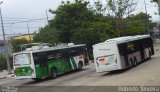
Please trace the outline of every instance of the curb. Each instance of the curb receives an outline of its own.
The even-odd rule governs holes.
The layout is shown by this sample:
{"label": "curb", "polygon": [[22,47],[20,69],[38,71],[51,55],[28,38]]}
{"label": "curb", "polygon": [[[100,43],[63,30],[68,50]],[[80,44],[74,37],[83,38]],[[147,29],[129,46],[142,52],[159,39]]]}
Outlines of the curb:
{"label": "curb", "polygon": [[9,75],[12,77],[12,74],[6,74],[8,75],[2,76],[0,78],[1,79],[9,78]]}
{"label": "curb", "polygon": [[0,79],[4,79],[8,77],[5,76],[4,77],[0,77]]}

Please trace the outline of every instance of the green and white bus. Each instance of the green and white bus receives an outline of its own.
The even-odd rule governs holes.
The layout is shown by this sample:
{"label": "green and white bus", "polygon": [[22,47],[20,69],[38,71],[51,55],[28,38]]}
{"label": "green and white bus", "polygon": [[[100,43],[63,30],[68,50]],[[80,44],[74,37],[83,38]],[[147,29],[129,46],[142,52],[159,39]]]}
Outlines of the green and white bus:
{"label": "green and white bus", "polygon": [[88,53],[87,52],[87,48],[85,44],[76,45],[72,44],[68,45],[51,47],[46,47],[46,45],[43,49],[43,47],[39,48],[38,46],[33,46],[32,48],[19,52],[13,54],[13,64],[15,76],[16,79],[31,78],[35,80],[43,79],[49,77],[56,78],[58,74],[62,74],[73,70],[82,70],[82,68],[84,65],[84,63],[89,61]]}

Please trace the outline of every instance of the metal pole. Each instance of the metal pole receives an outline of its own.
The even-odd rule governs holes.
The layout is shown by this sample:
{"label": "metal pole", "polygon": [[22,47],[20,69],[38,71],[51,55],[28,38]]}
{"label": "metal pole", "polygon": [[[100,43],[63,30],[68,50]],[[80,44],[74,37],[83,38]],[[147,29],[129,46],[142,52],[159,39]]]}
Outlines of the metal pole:
{"label": "metal pole", "polygon": [[[149,31],[149,19],[147,17],[147,23],[146,21],[147,27],[147,31]],[[146,1],[144,0],[145,7],[145,11],[147,15],[148,13],[147,12]]]}
{"label": "metal pole", "polygon": [[28,21],[27,20],[27,25],[29,37],[30,42],[31,42],[31,38],[30,33]]}
{"label": "metal pole", "polygon": [[46,12],[47,22],[49,22],[48,13],[46,9]]}
{"label": "metal pole", "polygon": [[[6,55],[7,64],[8,72],[11,73],[11,69],[10,65],[9,54],[8,46],[8,42],[5,37],[4,27],[3,22],[2,15],[1,8],[0,6],[0,10],[1,22],[3,35],[3,39],[5,42],[5,46],[4,44],[5,48],[5,57]],[[3,3],[1,0],[0,5]]]}

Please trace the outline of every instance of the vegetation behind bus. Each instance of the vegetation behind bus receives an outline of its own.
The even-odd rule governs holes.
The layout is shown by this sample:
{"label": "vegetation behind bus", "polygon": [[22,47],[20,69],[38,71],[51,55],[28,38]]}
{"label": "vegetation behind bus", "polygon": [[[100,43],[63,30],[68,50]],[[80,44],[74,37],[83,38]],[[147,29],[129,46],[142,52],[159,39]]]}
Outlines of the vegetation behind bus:
{"label": "vegetation behind bus", "polygon": [[4,70],[7,69],[6,60],[5,55],[1,53],[0,54],[0,70]]}
{"label": "vegetation behind bus", "polygon": [[[148,29],[146,22],[148,22],[150,26],[148,27],[151,29],[157,24],[155,24],[150,21],[147,21],[151,16],[142,12],[137,14],[128,15],[128,11],[124,14],[122,14],[124,12],[120,11],[119,10],[117,14],[121,14],[125,17],[121,18],[120,18],[116,16],[111,16],[113,15],[108,12],[107,14],[105,11],[113,9],[114,7],[110,6],[110,8],[109,8],[101,3],[103,2],[97,1],[95,2],[94,6],[91,6],[91,3],[87,1],[81,0],[74,0],[76,1],[72,3],[68,1],[66,2],[61,3],[57,9],[55,10],[50,10],[51,13],[56,15],[53,19],[49,20],[49,24],[47,25],[43,28],[41,28],[39,33],[35,35],[34,40],[34,42],[44,42],[55,43],[59,42],[66,43],[72,42],[78,44],[83,43],[89,45],[87,46],[91,46],[94,44],[101,42],[103,42],[108,39],[111,38],[117,37],[119,31],[120,36],[132,35],[143,34],[147,33],[147,27]],[[122,5],[124,5],[126,9],[130,9],[128,8],[133,7],[137,4],[135,3],[134,2],[131,6],[127,6],[128,2],[126,2],[126,6],[124,2],[122,2]],[[124,8],[121,5],[120,8]],[[123,1],[121,0],[118,2]],[[107,0],[110,1],[112,0]]]}
{"label": "vegetation behind bus", "polygon": [[[113,38],[120,36],[135,35],[140,34],[144,34],[148,33],[148,26],[149,24],[149,29],[152,29],[156,24],[151,22],[149,19],[152,17],[148,14],[141,12],[137,14],[128,14],[128,10],[133,9],[132,11],[134,11],[133,6],[134,8],[137,4],[136,2],[129,4],[131,2],[135,0],[130,0],[123,2],[117,0],[113,2],[115,4],[109,6],[111,7],[105,6],[111,4],[108,2],[113,0],[107,0],[106,4],[104,6],[100,0],[96,1],[92,5],[89,1],[81,0],[76,0],[72,3],[68,1],[61,3],[56,10],[51,10],[50,8],[50,12],[56,16],[53,19],[49,20],[49,24],[44,27],[40,29],[39,33],[35,35],[34,40],[34,42],[39,42],[60,43],[67,43],[72,42],[76,44],[82,44],[80,43],[86,44],[92,49],[91,45],[98,43],[103,42],[108,39]],[[116,15],[114,16],[109,12],[104,12],[107,11],[116,11],[116,10],[112,10],[119,6],[116,6],[115,5],[118,1],[122,3],[119,3],[120,9]],[[93,57],[92,54],[88,54],[92,57]],[[118,14],[123,16],[119,17]],[[89,50],[90,52],[93,50]]]}

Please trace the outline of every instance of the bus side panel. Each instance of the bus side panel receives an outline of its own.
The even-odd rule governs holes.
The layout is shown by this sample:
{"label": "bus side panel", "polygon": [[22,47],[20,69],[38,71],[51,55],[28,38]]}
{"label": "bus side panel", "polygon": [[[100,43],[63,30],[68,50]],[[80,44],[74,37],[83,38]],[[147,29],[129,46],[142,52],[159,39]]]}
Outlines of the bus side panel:
{"label": "bus side panel", "polygon": [[149,37],[150,38],[146,38],[142,40],[143,42],[142,41],[143,45],[144,53],[145,59],[149,58],[149,55],[152,55],[150,56],[154,55],[154,53],[153,42],[151,38]]}
{"label": "bus side panel", "polygon": [[155,54],[153,45],[153,41],[150,37],[151,41],[151,55],[154,55]]}
{"label": "bus side panel", "polygon": [[70,63],[72,67],[73,70],[78,69],[78,66],[81,61],[84,67],[85,63],[84,64],[85,59],[84,61],[85,57],[85,56],[81,54],[81,55],[76,56],[72,57],[70,57]]}
{"label": "bus side panel", "polygon": [[126,45],[127,46],[126,44],[128,43],[120,43],[122,44],[118,44],[118,47],[120,56],[120,60],[122,65],[122,69],[127,68],[125,67],[129,66],[128,58],[127,51],[126,47],[127,49]]}
{"label": "bus side panel", "polygon": [[124,56],[120,55],[120,62],[121,60],[122,69],[127,68],[125,67],[129,66],[128,60],[128,56],[126,55]]}
{"label": "bus side panel", "polygon": [[40,78],[44,76],[43,72],[43,68],[38,64],[36,65],[35,66],[36,78]]}
{"label": "bus side panel", "polygon": [[[48,61],[48,66],[49,66],[48,68],[49,68],[49,71],[51,71],[52,68],[55,68],[56,69],[58,74],[61,74],[67,71],[71,70],[71,67],[67,66],[67,64],[66,65],[67,61],[63,60],[63,59],[58,59],[58,60],[50,60]],[[51,72],[48,73],[51,75]],[[66,62],[66,63],[65,62]]]}

